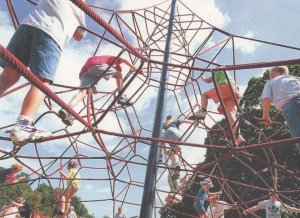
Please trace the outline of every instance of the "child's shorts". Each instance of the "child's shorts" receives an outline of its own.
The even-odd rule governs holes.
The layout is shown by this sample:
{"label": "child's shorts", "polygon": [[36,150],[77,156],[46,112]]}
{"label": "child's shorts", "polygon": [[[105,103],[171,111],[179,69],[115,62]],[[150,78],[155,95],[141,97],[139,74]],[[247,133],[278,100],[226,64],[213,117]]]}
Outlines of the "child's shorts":
{"label": "child's shorts", "polygon": [[[178,141],[181,139],[182,134],[180,130],[174,127],[169,127],[171,128],[168,128],[162,136],[162,139],[164,139]],[[174,144],[169,144],[172,149],[174,146]]]}
{"label": "child's shorts", "polygon": [[[231,91],[230,84],[220,84],[218,88],[222,99],[224,103],[224,105],[228,110],[229,111],[233,111],[237,106],[234,97],[238,100],[240,99],[240,96],[237,89],[233,86],[232,87],[233,92],[235,96],[233,96]],[[215,103],[219,103],[219,100],[218,95],[215,89],[216,88],[213,88],[205,93],[208,98],[213,100]],[[218,108],[219,113],[224,114],[221,104]]]}
{"label": "child's shorts", "polygon": [[195,199],[194,202],[194,207],[196,211],[198,214],[199,215],[205,214],[206,212],[204,205],[205,204],[205,200],[201,199]]}
{"label": "child's shorts", "polygon": [[80,75],[81,87],[86,87],[90,86],[95,82],[96,82],[99,77],[106,79],[104,80],[109,80],[112,75],[118,71],[114,68],[112,67],[111,66],[103,76],[104,71],[110,66],[106,64],[101,64],[99,65],[94,65],[90,67],[84,72]]}
{"label": "child's shorts", "polygon": [[[7,49],[15,56],[37,76],[44,79],[49,80],[51,83],[54,79],[56,71],[59,61],[61,53],[61,50],[57,43],[47,34],[41,30],[31,26],[23,24],[19,26],[8,44]],[[0,64],[3,68],[10,65],[10,64],[0,57]]]}

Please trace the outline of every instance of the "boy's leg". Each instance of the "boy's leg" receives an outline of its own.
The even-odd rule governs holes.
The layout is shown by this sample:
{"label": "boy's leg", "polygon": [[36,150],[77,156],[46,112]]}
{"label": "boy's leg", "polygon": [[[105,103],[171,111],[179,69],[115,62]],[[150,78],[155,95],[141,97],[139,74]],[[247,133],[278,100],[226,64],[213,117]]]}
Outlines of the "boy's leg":
{"label": "boy's leg", "polygon": [[121,91],[123,88],[123,81],[122,74],[121,72],[117,72],[113,74],[112,77],[116,79],[116,81],[118,92],[122,92]]}
{"label": "boy's leg", "polygon": [[[45,97],[45,95],[43,92],[33,85],[31,85],[31,87],[24,99],[21,111],[20,116],[24,116],[32,118],[31,120],[28,120],[31,122],[35,114],[36,114],[39,108]],[[48,86],[49,84],[49,82],[48,81],[44,81],[44,85]]]}
{"label": "boy's leg", "polygon": [[20,74],[13,68],[9,67],[5,67],[1,74],[0,75],[0,96],[8,89],[16,83],[20,78]]}
{"label": "boy's leg", "polygon": [[[71,100],[68,104],[72,109],[81,101],[86,97],[87,93],[86,89],[81,89],[78,93],[73,96]],[[63,123],[68,126],[72,126],[73,122],[73,121],[75,118],[65,110],[64,109],[60,109],[58,112],[58,116],[61,118]]]}

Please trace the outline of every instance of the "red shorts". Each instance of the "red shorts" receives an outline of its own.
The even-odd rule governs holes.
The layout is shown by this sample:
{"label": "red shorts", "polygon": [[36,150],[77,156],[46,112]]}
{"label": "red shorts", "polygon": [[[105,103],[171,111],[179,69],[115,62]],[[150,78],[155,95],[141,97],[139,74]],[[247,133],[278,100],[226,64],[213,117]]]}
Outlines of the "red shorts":
{"label": "red shorts", "polygon": [[[232,93],[230,86],[230,84],[220,84],[218,87],[222,100],[224,103],[224,105],[228,111],[229,112],[235,110],[236,110],[237,106],[235,101],[234,96],[236,97],[237,100],[241,99],[240,98],[239,92],[235,86],[232,86],[232,88],[234,95]],[[212,100],[216,103],[219,103],[219,98],[215,89],[216,88],[213,88],[203,94],[206,95],[208,99],[214,99]],[[221,105],[216,109],[220,112],[218,113],[224,114],[223,110]]]}

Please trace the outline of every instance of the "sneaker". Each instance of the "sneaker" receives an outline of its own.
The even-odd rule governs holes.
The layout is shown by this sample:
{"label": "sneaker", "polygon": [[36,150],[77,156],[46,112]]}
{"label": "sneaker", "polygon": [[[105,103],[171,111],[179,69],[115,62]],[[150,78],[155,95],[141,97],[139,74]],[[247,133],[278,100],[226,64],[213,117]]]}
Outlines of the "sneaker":
{"label": "sneaker", "polygon": [[207,111],[203,109],[200,109],[199,111],[195,113],[195,116],[196,118],[204,120],[207,114]]}
{"label": "sneaker", "polygon": [[58,116],[61,118],[63,123],[68,126],[72,126],[73,122],[73,121],[75,118],[73,116],[63,109],[60,109],[58,112]]}
{"label": "sneaker", "polygon": [[131,106],[134,104],[125,96],[127,95],[122,95],[124,96],[121,96],[117,103],[123,106]]}
{"label": "sneaker", "polygon": [[15,145],[20,146],[27,144],[28,142],[37,140],[43,138],[51,136],[51,133],[49,132],[44,131],[36,129],[33,125],[30,125],[29,123],[26,125],[14,126],[12,130],[10,132],[10,137],[12,141]]}

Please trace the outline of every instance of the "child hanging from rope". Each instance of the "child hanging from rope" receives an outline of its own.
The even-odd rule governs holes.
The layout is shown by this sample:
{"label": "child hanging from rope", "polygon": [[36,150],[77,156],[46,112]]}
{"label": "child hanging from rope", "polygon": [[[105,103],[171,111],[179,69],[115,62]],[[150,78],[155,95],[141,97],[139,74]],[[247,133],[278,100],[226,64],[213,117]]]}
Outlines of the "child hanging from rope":
{"label": "child hanging from rope", "polygon": [[248,209],[243,212],[244,215],[252,214],[254,212],[258,210],[265,210],[266,216],[266,218],[274,218],[272,217],[278,218],[276,217],[280,218],[281,216],[282,211],[285,211],[295,213],[300,213],[300,209],[295,208],[288,205],[284,204],[280,201],[278,201],[278,196],[273,190],[268,194],[270,195],[270,199],[259,202],[258,205],[252,207]]}
{"label": "child hanging from rope", "polygon": [[[240,134],[238,130],[238,122],[236,121],[237,105],[235,99],[236,97],[237,103],[239,103],[240,97],[238,89],[231,77],[227,73],[230,82],[228,82],[225,71],[217,71],[214,75],[217,86],[221,97],[224,103],[225,113],[224,112],[222,106],[223,105],[219,105],[217,109],[219,113],[224,115],[226,113],[230,126],[232,129],[235,139],[235,145],[239,146],[245,143],[244,139]],[[213,88],[206,92],[201,95],[201,109],[195,113],[195,117],[199,119],[205,119],[206,115],[207,115],[208,99],[212,99],[216,103],[220,102],[216,89]],[[213,77],[205,78],[201,75],[202,80],[207,83],[213,83]],[[232,87],[232,92],[231,90]],[[232,93],[233,90],[233,95]]]}
{"label": "child hanging from rope", "polygon": [[79,171],[76,167],[78,165],[74,162],[76,161],[70,161],[68,164],[68,174],[66,175],[61,171],[59,171],[60,174],[62,179],[66,179],[67,181],[67,187],[61,199],[61,203],[60,210],[58,215],[61,215],[66,216],[67,213],[71,204],[71,201],[76,192],[79,190],[81,184],[80,180],[80,176]]}
{"label": "child hanging from rope", "polygon": [[[117,89],[119,93],[123,88],[123,83],[121,63],[126,65],[136,72],[137,70],[130,62],[124,59],[113,56],[105,56],[96,56],[89,58],[81,70],[79,76],[81,82],[80,86],[85,89],[81,89],[71,100],[68,104],[72,109],[82,100],[86,97],[87,92],[86,88],[92,85],[102,76],[105,80],[109,80],[112,77],[116,79]],[[65,111],[66,110],[61,109],[58,114],[64,123],[69,126],[73,124],[74,117]],[[122,95],[118,101],[119,104],[123,106],[131,106],[132,104],[126,96]]]}
{"label": "child hanging from rope", "polygon": [[194,200],[194,207],[197,212],[199,216],[199,218],[208,218],[204,205],[206,200],[210,201],[212,199],[217,195],[221,195],[222,193],[221,191],[213,193],[209,192],[209,189],[213,187],[215,187],[214,186],[210,178],[205,178],[203,182],[201,182],[201,187],[198,192],[195,199]]}
{"label": "child hanging from rope", "polygon": [[[7,49],[19,59],[25,66],[29,66],[30,70],[47,86],[53,82],[61,54],[61,51],[65,45],[72,37],[79,42],[84,37],[85,33],[79,26],[85,26],[85,21],[84,12],[70,1],[52,0],[40,0],[35,8],[16,30],[7,47]],[[50,132],[39,130],[33,126],[32,121],[34,117],[45,97],[45,94],[32,84],[31,87],[23,101],[21,112],[13,128],[10,132],[10,137],[14,144],[20,146],[25,144],[32,140],[36,140],[41,138],[51,136]],[[4,69],[0,76],[0,96],[8,89],[14,85],[19,80],[21,75],[2,58],[0,58],[0,64]]]}
{"label": "child hanging from rope", "polygon": [[[300,120],[299,116],[300,110],[300,78],[295,76],[289,75],[289,69],[285,66],[280,66],[271,68],[269,74],[270,79],[265,85],[262,93],[261,98],[263,102],[263,116],[262,120],[265,125],[269,125],[273,123],[269,116],[270,106],[272,102],[278,111],[283,111],[284,119],[287,123],[289,130],[293,137],[300,137]],[[300,152],[300,141],[296,145]]]}

